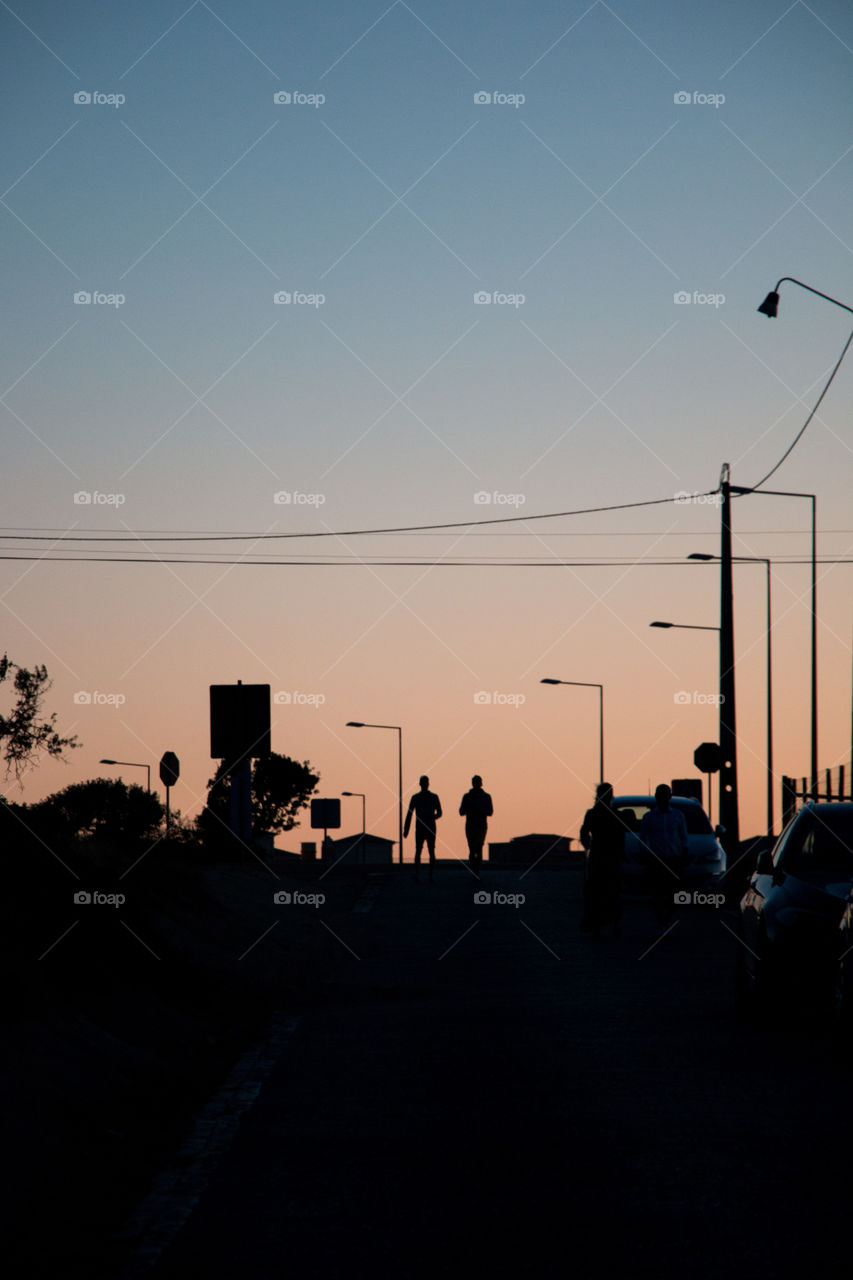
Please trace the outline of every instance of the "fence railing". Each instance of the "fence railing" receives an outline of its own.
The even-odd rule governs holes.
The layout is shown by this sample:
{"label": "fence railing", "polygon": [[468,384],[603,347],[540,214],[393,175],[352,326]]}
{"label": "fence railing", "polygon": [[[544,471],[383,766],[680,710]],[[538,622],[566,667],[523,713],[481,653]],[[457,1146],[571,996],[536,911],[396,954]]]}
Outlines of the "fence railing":
{"label": "fence railing", "polygon": [[783,826],[793,817],[798,805],[810,800],[823,801],[853,800],[853,765],[841,765],[818,774],[818,789],[812,789],[810,779],[782,776],[782,820]]}

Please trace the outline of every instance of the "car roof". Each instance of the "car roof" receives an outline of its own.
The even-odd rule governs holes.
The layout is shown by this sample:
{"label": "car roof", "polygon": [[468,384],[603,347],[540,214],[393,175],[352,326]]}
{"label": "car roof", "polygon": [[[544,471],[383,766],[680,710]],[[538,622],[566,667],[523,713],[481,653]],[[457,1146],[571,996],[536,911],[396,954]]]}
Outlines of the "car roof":
{"label": "car roof", "polygon": [[808,801],[797,811],[797,815],[806,812],[813,812],[829,810],[836,811],[846,810],[853,812],[853,801]]}
{"label": "car roof", "polygon": [[[645,803],[651,805],[656,805],[655,795],[641,794],[635,795],[615,795],[611,803]],[[687,804],[701,806],[701,802],[695,797],[686,797],[673,795],[671,798],[671,803],[678,804]]]}

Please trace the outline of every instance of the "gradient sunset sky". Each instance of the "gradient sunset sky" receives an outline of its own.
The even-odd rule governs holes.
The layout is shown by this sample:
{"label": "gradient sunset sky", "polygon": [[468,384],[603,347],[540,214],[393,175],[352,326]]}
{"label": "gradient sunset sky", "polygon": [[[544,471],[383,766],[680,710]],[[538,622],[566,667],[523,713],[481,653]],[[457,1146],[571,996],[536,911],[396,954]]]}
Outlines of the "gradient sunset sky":
{"label": "gradient sunset sky", "polygon": [[[539,830],[576,835],[599,771],[597,690],[541,686],[543,676],[605,685],[606,773],[618,794],[693,773],[693,747],[717,736],[717,641],[713,632],[649,630],[650,620],[717,625],[718,568],[684,561],[690,551],[719,552],[719,508],[710,500],[447,532],[360,536],[348,531],[569,511],[713,490],[727,461],[735,484],[754,485],[775,463],[802,424],[847,339],[851,316],[789,283],[774,321],[755,311],[779,277],[791,275],[853,306],[853,9],[841,0],[493,4],[157,0],[141,5],[32,0],[0,6],[3,111],[2,552],[0,575],[2,646],[18,664],[46,663],[54,682],[47,703],[83,748],[6,786],[8,798],[32,801],[71,782],[106,774],[144,782],[142,771],[99,766],[101,756],[153,764],[169,748],[183,763],[173,803],[196,813],[213,767],[208,755],[208,685],[239,680],[273,687],[273,747],[317,767],[322,795],[366,792],[368,829],[396,839],[396,735],[344,727],[349,719],[403,726],[405,796],[425,771],[444,803],[440,855],[465,851],[460,797],[478,772],[495,800],[492,840]],[[745,496],[734,503],[735,554],[773,557],[776,771],[809,772],[809,502]],[[853,560],[851,356],[804,437],[768,487],[817,493],[820,557]],[[735,568],[741,834],[764,829],[765,601],[762,566]],[[820,566],[820,766],[850,761],[853,563]],[[360,827],[360,801],[344,800],[344,832]],[[174,535],[243,535],[244,540],[187,542]],[[334,537],[270,540],[274,533],[336,533]],[[84,554],[152,563],[79,563]],[[313,838],[306,824],[280,844]]]}

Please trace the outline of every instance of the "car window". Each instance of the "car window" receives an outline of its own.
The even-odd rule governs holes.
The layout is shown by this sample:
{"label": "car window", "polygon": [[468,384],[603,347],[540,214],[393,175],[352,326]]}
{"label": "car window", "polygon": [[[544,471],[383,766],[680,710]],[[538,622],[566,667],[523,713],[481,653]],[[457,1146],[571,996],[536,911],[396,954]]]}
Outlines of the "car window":
{"label": "car window", "polygon": [[[705,812],[699,804],[673,805],[671,809],[680,811],[685,817],[688,835],[704,835],[713,834],[713,830]],[[615,805],[623,820],[631,831],[638,831],[643,815],[653,809],[654,805],[647,804]]]}
{"label": "car window", "polygon": [[646,805],[620,805],[614,806],[627,829],[634,832],[638,831],[642,817],[648,810],[650,806]]}
{"label": "car window", "polygon": [[782,869],[786,864],[788,845],[792,844],[798,851],[806,832],[802,824],[795,819],[791,819],[788,824],[783,830],[772,851],[774,865]]}
{"label": "car window", "polygon": [[703,809],[698,805],[673,805],[672,807],[677,809],[685,815],[688,835],[701,835],[714,834],[709,820]]}
{"label": "car window", "polygon": [[776,864],[786,871],[801,875],[807,874],[853,876],[853,814],[847,812],[830,812],[819,814],[806,813],[802,819],[794,824],[776,859]]}

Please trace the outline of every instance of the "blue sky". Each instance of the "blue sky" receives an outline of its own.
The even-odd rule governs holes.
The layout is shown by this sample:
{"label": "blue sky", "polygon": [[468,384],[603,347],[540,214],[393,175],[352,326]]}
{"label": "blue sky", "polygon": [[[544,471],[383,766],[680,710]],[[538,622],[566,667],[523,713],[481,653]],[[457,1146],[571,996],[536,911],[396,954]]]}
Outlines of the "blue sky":
{"label": "blue sky", "polygon": [[[793,275],[850,303],[853,295],[850,225],[853,14],[845,3],[614,3],[390,4],[154,3],[138,6],[34,1],[0,6],[4,53],[3,221],[2,420],[8,462],[1,479],[5,528],[259,531],[346,528],[477,518],[476,492],[522,496],[524,514],[712,489],[726,460],[737,483],[752,483],[772,465],[799,427],[848,334],[844,313],[788,285],[776,322],[754,310],[780,275]],[[21,566],[4,567],[9,643],[23,657],[46,650],[63,682],[79,675],[107,624],[101,610],[127,580],[104,567],[78,632],[58,613],[95,570],[42,565],[19,584]],[[464,543],[478,553],[687,554],[700,532],[712,550],[713,514],[676,507],[525,530],[525,537]],[[818,491],[825,529],[847,529],[851,474],[850,371],[844,367],[802,446],[775,478],[781,487]],[[303,620],[324,617],[332,580],[338,607],[361,608],[364,571],[305,574],[285,588]],[[411,655],[442,679],[463,589],[459,579],[427,606],[433,637]],[[826,594],[828,671],[849,669],[848,570]],[[182,633],[150,570],[137,570],[136,587],[155,635]],[[806,527],[806,508],[755,502],[740,524],[751,531]],[[230,622],[266,608],[266,588],[248,577],[221,605]],[[751,532],[743,554],[777,555],[804,548],[804,538]],[[708,579],[692,576],[676,589],[689,610],[713,609]],[[477,579],[484,617],[500,611],[508,578]],[[641,571],[619,609],[661,594],[671,587]],[[582,639],[570,660],[594,666],[600,640]],[[122,504],[74,505],[76,492],[122,495]],[[132,658],[137,628],[121,636],[116,680]],[[761,605],[756,591],[739,602],[747,630]],[[537,590],[546,649],[550,584]],[[824,549],[843,553],[851,537],[826,532]],[[369,544],[393,555],[409,551],[413,540]],[[74,102],[78,94],[124,95],[124,102]],[[313,502],[274,504],[279,493],[322,496]],[[78,291],[124,300],[75,305]],[[375,623],[373,639],[394,648],[399,639]],[[449,541],[419,539],[418,549],[447,552]],[[789,571],[795,595],[803,570]]]}
{"label": "blue sky", "polygon": [[[696,488],[715,478],[721,447],[739,455],[753,442],[741,418],[768,391],[758,360],[777,358],[787,335],[754,316],[754,300],[789,270],[831,290],[849,269],[849,53],[843,9],[733,5],[541,6],[532,22],[521,6],[392,7],[345,6],[212,8],[151,5],[132,17],[98,5],[30,5],[24,18],[56,56],[7,14],[11,75],[6,92],[19,129],[7,141],[7,172],[12,180],[52,146],[10,193],[7,229],[8,277],[20,305],[8,314],[7,354],[13,375],[76,321],[47,366],[71,386],[25,385],[11,402],[20,413],[32,403],[53,417],[46,440],[75,471],[119,474],[236,360],[241,362],[215,390],[212,402],[246,446],[201,410],[195,417],[239,484],[265,486],[271,471],[351,486],[383,470],[381,456],[401,443],[455,512],[473,472],[500,487],[521,471],[546,510],[559,481],[538,463],[539,454],[636,360],[640,363],[614,394],[614,409],[633,420],[627,430],[598,406],[553,461],[593,463],[601,428],[626,458],[626,478],[668,479],[666,462]],[[820,357],[830,357],[841,317],[799,297],[789,330],[809,317]],[[156,523],[155,471],[137,463],[133,515],[141,526]],[[77,288],[125,294],[124,306],[80,315],[71,302]],[[401,406],[371,429],[389,401],[419,379],[411,398],[442,443]],[[188,429],[155,454],[180,469],[199,442]],[[73,103],[80,86],[127,97],[119,108]],[[275,291],[325,295],[320,306],[275,308]],[[686,407],[714,449],[699,453],[680,427]],[[725,297],[725,304],[673,308],[676,290]],[[524,296],[524,304],[474,308],[477,290]],[[272,102],[282,88],[327,98],[320,107]],[[483,89],[526,98],[522,106],[473,103]],[[800,340],[800,381],[824,370]],[[726,97],[723,105],[673,103],[678,92]],[[93,406],[89,388],[106,364],[113,376]],[[68,416],[89,435],[88,447],[69,446]],[[367,481],[375,502],[394,507],[393,489]],[[730,400],[706,403],[725,369]],[[757,463],[772,458],[777,439],[771,434]],[[785,211],[819,178],[805,205]]]}

